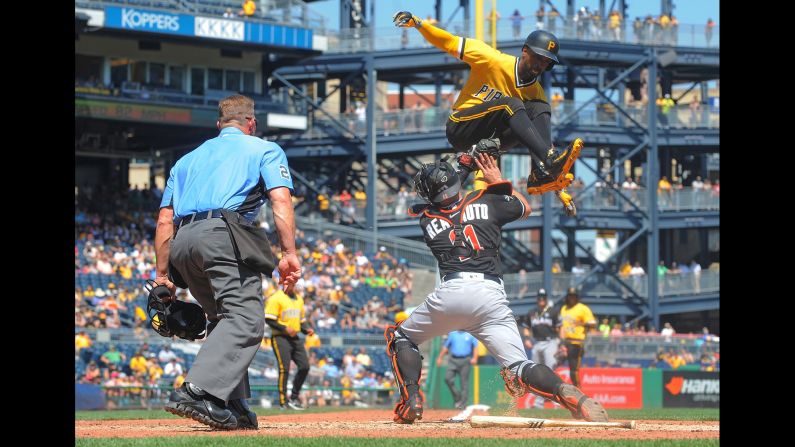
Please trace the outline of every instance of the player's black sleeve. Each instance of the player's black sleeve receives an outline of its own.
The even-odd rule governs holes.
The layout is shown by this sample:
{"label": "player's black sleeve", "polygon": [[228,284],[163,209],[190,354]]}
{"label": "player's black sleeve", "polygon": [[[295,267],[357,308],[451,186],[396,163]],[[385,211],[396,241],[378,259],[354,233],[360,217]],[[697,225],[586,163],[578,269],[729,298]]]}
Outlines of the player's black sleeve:
{"label": "player's black sleeve", "polygon": [[503,195],[489,194],[487,197],[490,212],[494,213],[493,217],[497,223],[497,224],[501,226],[518,219],[524,215],[525,207],[523,203],[513,195]]}
{"label": "player's black sleeve", "polygon": [[272,328],[281,331],[282,333],[286,333],[286,326],[281,324],[275,319],[270,318],[266,318],[265,320],[266,324]]}

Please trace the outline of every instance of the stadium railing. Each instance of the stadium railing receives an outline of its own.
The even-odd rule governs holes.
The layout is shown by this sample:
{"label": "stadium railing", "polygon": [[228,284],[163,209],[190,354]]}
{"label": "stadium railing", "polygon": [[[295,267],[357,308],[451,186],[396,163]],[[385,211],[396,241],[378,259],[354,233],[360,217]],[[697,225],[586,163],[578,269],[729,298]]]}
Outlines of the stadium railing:
{"label": "stadium railing", "polygon": [[[197,108],[215,109],[221,99],[239,92],[233,91],[207,89],[204,95],[193,95],[164,86],[144,86],[137,82],[125,81],[119,89],[113,89],[102,87],[75,86],[75,96],[83,98],[96,98],[106,100],[125,102],[132,100],[151,104],[172,106],[177,105],[185,105]],[[255,101],[255,107],[258,112],[272,112],[302,114],[306,113],[306,105],[301,101],[286,101],[283,95],[264,96],[250,93],[245,93]]]}
{"label": "stadium railing", "polygon": [[[711,191],[686,187],[673,190],[658,193],[658,209],[663,212],[694,211],[716,211],[720,209],[720,197]],[[627,212],[636,209],[628,202],[614,189],[605,187],[591,188],[580,194],[581,188],[571,186],[568,191],[576,198],[578,209],[592,211],[616,211]],[[405,212],[410,205],[424,203],[412,190],[406,198],[401,198],[393,194],[384,193],[378,196],[377,205],[377,218],[382,221],[416,220]],[[338,212],[342,215],[347,214],[359,221],[363,221],[365,217],[365,204],[352,202],[350,207],[344,207],[337,201],[333,201],[330,205],[331,213]],[[632,190],[621,189],[621,194],[627,197],[642,211],[647,211],[647,197],[645,187]],[[527,198],[535,216],[541,212],[541,196],[527,194],[522,184],[514,185]],[[559,208],[560,204],[555,202],[552,207]]]}
{"label": "stadium railing", "polygon": [[[703,270],[698,274],[689,273],[675,274],[669,274],[659,280],[659,293],[661,301],[676,296],[689,295],[696,295],[706,293],[716,293],[720,291],[720,271]],[[504,275],[505,290],[509,300],[535,298],[536,291],[543,287],[543,271],[527,272],[523,277],[520,273]],[[630,293],[611,275],[604,273],[599,273],[590,277],[580,286],[582,295],[595,298],[620,296],[629,297]],[[576,285],[585,274],[576,274],[567,272],[552,275],[552,290],[547,292],[554,298],[561,298],[566,292],[567,288]],[[645,275],[621,277],[622,281],[630,287],[639,297],[648,297],[648,283]]]}
{"label": "stadium railing", "polygon": [[[708,43],[704,25],[680,24],[676,33],[666,35],[660,34],[649,37],[647,33],[639,39],[635,36],[631,21],[622,24],[619,39],[615,39],[614,33],[604,28],[600,33],[586,32],[579,33],[576,27],[563,25],[559,22],[554,29],[547,27],[543,29],[553,32],[559,39],[564,39],[653,46],[674,46],[704,48],[720,48],[720,26],[714,26],[711,39]],[[394,50],[432,47],[418,31],[409,29],[405,30],[405,38],[402,30],[392,27],[378,27],[374,28],[345,29],[329,31],[329,53],[344,53]],[[507,18],[502,18],[497,25],[497,42],[523,41],[529,33],[535,29],[535,18],[526,18],[517,37],[512,26]],[[442,27],[454,34],[472,37],[474,33],[466,31],[463,22],[456,21]],[[490,43],[491,33],[487,22],[484,32],[484,40]]]}
{"label": "stadium railing", "polygon": [[[404,109],[375,112],[376,131],[378,135],[388,136],[392,134],[400,135],[444,131],[450,111],[450,106],[416,109]],[[609,105],[589,103],[581,109],[582,102],[568,101],[561,101],[553,105],[552,118],[553,126],[563,122],[583,125],[627,127],[633,125],[628,119]],[[668,114],[658,113],[658,129],[720,129],[720,115],[719,110],[703,104],[701,110],[695,111],[691,110],[689,105],[672,106]],[[313,120],[315,124],[305,133],[295,135],[287,138],[299,138],[303,139],[322,138],[339,135],[339,131],[325,114],[315,113]],[[366,132],[366,122],[362,115],[351,113],[331,114],[337,120],[348,126],[349,132],[360,135]],[[625,108],[629,115],[643,126],[647,128],[646,107],[633,105]],[[567,116],[576,111],[576,116]]]}

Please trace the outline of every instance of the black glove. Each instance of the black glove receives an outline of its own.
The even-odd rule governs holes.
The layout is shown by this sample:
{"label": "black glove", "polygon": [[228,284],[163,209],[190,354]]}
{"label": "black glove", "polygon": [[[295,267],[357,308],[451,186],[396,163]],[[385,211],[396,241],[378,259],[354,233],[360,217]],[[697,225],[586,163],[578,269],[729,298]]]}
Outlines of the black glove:
{"label": "black glove", "polygon": [[153,281],[147,281],[145,288],[149,293],[147,305],[147,312],[150,318],[150,326],[160,335],[168,338],[175,336],[191,341],[205,337],[207,322],[203,309],[197,304],[174,300],[165,301],[172,296],[166,286],[157,284]]}
{"label": "black glove", "polygon": [[393,21],[396,27],[413,27],[418,28],[422,25],[422,20],[418,17],[407,11],[398,11],[393,16]]}

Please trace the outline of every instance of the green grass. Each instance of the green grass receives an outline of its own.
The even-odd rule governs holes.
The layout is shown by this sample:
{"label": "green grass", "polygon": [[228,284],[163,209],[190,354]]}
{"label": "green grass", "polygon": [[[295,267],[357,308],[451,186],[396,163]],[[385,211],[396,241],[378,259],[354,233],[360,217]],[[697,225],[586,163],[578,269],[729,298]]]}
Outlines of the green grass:
{"label": "green grass", "polygon": [[399,439],[389,438],[374,439],[362,438],[327,437],[321,438],[296,438],[259,436],[255,437],[202,437],[121,439],[107,438],[78,438],[75,443],[75,447],[93,447],[98,446],[121,447],[217,447],[221,446],[246,447],[276,446],[281,447],[346,447],[352,445],[386,447],[483,447],[486,443],[490,447],[651,447],[719,447],[719,439],[676,440],[669,439],[640,441],[632,440],[559,439],[522,439],[510,440],[488,439],[446,438],[403,438]]}
{"label": "green grass", "polygon": [[[161,408],[147,410],[119,410],[75,411],[75,420],[119,420],[142,419],[179,419],[181,418],[165,411]],[[315,413],[320,413],[346,411],[356,411],[360,408],[346,407],[311,407],[300,414]],[[252,407],[253,411],[259,416],[265,416],[285,414],[298,414],[293,411],[288,412],[277,409],[265,409],[257,407]],[[370,410],[373,408],[369,408],[364,410]]]}

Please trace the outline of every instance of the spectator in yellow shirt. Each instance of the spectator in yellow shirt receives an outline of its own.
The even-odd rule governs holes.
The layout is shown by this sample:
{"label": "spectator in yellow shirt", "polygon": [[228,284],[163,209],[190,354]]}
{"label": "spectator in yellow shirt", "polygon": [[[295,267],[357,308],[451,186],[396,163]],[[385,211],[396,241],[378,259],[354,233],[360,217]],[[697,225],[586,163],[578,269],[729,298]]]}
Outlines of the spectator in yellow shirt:
{"label": "spectator in yellow shirt", "polygon": [[305,339],[305,347],[308,352],[311,348],[317,348],[321,347],[322,343],[319,336],[314,331],[311,335],[307,335]]}
{"label": "spectator in yellow shirt", "polygon": [[244,15],[247,17],[252,17],[254,14],[256,10],[256,5],[254,1],[252,0],[245,0],[242,6],[242,10],[239,13],[239,15]]}
{"label": "spectator in yellow shirt", "polygon": [[82,349],[90,347],[92,344],[90,337],[86,333],[85,331],[80,331],[75,337],[75,351],[78,352]]}
{"label": "spectator in yellow shirt", "polygon": [[180,388],[184,382],[187,371],[185,371],[176,376],[173,383],[173,388],[176,389]]}
{"label": "spectator in yellow shirt", "polygon": [[130,368],[135,374],[140,373],[146,374],[147,370],[147,360],[140,351],[137,351],[131,359],[129,365]]}

